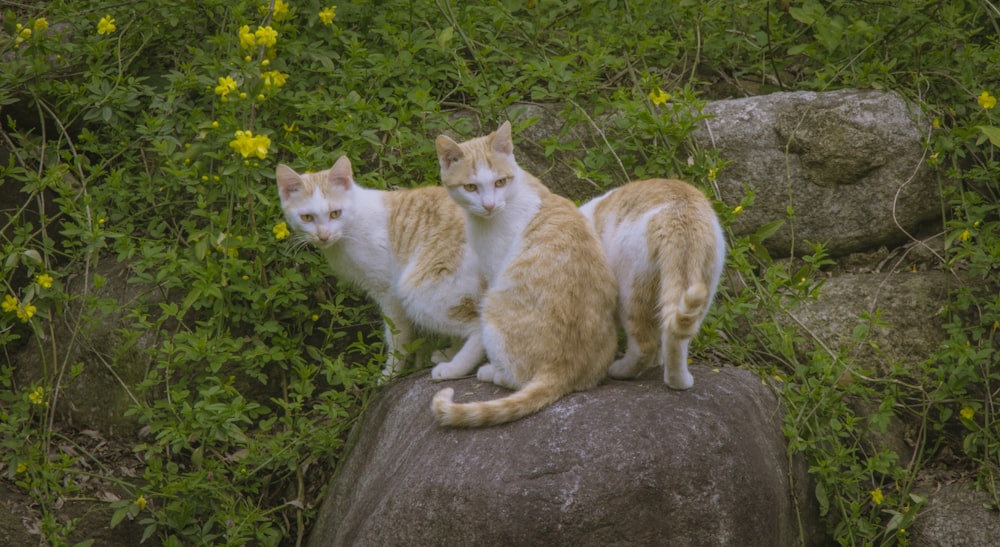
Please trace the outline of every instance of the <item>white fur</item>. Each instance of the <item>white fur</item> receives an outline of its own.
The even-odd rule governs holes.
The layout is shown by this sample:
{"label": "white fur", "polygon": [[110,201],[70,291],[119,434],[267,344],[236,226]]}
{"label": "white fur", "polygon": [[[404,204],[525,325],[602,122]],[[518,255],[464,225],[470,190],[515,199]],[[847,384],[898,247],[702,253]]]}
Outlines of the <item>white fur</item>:
{"label": "white fur", "polygon": [[[437,365],[431,373],[434,380],[466,376],[482,361],[484,354],[481,331],[477,322],[470,324],[451,318],[448,311],[458,303],[456,296],[478,294],[480,290],[476,255],[466,251],[457,275],[419,284],[409,281],[411,267],[398,264],[391,250],[388,231],[388,212],[382,198],[383,192],[358,186],[352,180],[344,192],[345,201],[333,205],[318,188],[306,200],[298,200],[296,205],[285,207],[286,222],[320,250],[337,277],[364,290],[379,306],[385,318],[385,336],[387,355],[385,374],[389,376],[400,371],[403,365],[398,356],[415,338],[417,327],[456,338],[460,341],[447,353],[436,352],[432,359]],[[337,207],[341,212],[339,218],[331,219],[330,214]],[[310,215],[313,221],[304,223],[302,215]]]}
{"label": "white fur", "polygon": [[[664,210],[676,206],[668,201],[643,213],[637,220],[621,222],[616,218],[608,218],[603,229],[598,235],[619,286],[619,322],[625,326],[632,304],[633,285],[629,282],[641,276],[659,272],[649,253],[646,230],[650,218]],[[663,324],[659,344],[658,364],[664,367],[664,382],[673,389],[688,389],[693,386],[693,378],[688,369],[688,351],[692,338],[675,335]],[[625,354],[613,363],[609,372],[614,378],[633,378],[651,366],[650,357],[643,360],[638,343],[632,336],[628,336]],[[707,285],[709,303],[714,295],[725,261],[725,245],[721,226],[716,219],[713,224],[714,238],[717,243],[715,249],[713,277]],[[592,225],[598,204],[613,193],[614,189],[582,205],[579,209]]]}

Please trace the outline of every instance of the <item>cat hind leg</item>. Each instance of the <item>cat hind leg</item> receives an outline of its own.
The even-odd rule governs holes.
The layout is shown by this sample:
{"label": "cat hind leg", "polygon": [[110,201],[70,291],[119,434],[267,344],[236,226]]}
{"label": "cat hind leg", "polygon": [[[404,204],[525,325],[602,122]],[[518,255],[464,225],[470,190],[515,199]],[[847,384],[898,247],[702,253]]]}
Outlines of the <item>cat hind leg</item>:
{"label": "cat hind leg", "polygon": [[691,339],[678,337],[665,330],[663,334],[661,346],[661,361],[664,367],[664,381],[670,388],[678,390],[687,390],[693,386],[694,380],[688,369],[688,349]]}
{"label": "cat hind leg", "polygon": [[648,298],[638,294],[634,299],[633,295],[623,290],[620,294],[619,306],[620,308],[619,319],[625,331],[626,337],[626,350],[624,355],[613,362],[609,371],[609,377],[617,379],[630,379],[638,377],[644,371],[654,364],[658,345],[658,322]]}

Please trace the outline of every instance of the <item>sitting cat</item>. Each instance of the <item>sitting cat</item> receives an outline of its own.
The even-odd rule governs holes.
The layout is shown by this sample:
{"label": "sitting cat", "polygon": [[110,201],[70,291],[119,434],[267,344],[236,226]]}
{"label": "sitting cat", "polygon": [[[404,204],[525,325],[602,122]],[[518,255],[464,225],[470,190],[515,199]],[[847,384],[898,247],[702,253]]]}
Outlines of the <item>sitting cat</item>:
{"label": "sitting cat", "polygon": [[498,400],[454,404],[450,387],[437,392],[431,406],[440,424],[452,426],[480,426],[504,423],[532,414],[571,392],[592,388],[604,378],[616,351],[617,341],[614,314],[616,293],[615,281],[594,231],[571,202],[552,193],[533,176],[521,169],[515,161],[509,121],[492,134],[459,144],[444,135],[437,138],[436,145],[443,184],[454,201],[466,211],[466,232],[488,286],[480,307],[483,341],[490,362],[479,369],[478,379],[518,391]]}
{"label": "sitting cat", "polygon": [[463,211],[448,198],[443,187],[431,187],[393,191],[382,191],[361,187],[354,182],[350,160],[341,156],[330,169],[312,174],[299,174],[283,164],[276,168],[276,178],[284,215],[292,231],[317,247],[326,258],[336,276],[363,289],[380,307],[387,320],[385,330],[388,358],[384,373],[388,376],[400,371],[402,364],[396,355],[414,338],[416,328],[450,336],[465,343],[450,360],[439,354],[431,376],[439,379],[461,377],[471,373],[484,357],[478,314],[478,303],[484,289],[474,255],[466,242]]}
{"label": "sitting cat", "polygon": [[694,383],[687,365],[688,348],[710,306],[724,265],[725,244],[720,224],[710,202],[700,190],[680,180],[653,179],[632,182],[587,202],[580,209],[595,227],[619,284],[619,320],[627,335],[627,347],[625,355],[613,363],[609,373],[613,378],[634,378],[650,367],[658,364],[664,366],[664,382],[673,389],[689,389]]}

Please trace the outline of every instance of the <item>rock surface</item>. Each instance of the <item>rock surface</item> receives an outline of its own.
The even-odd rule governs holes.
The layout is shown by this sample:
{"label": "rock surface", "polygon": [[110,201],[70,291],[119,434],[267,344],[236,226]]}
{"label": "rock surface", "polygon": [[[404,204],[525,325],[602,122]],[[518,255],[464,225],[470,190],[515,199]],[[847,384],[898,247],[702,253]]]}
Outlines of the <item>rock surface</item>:
{"label": "rock surface", "polygon": [[971,481],[960,481],[938,487],[917,489],[917,493],[926,497],[929,501],[921,510],[910,531],[911,546],[918,547],[986,546],[1000,544],[1000,515],[995,508],[988,507],[995,503],[987,493],[975,490]]}
{"label": "rock surface", "polygon": [[919,111],[908,105],[898,94],[873,91],[844,90],[824,93],[800,92],[771,94],[740,99],[709,102],[703,112],[712,116],[693,136],[700,146],[719,149],[721,157],[729,163],[718,174],[717,184],[723,201],[734,207],[750,189],[755,192],[755,203],[736,219],[733,228],[737,234],[751,233],[764,224],[788,217],[788,208],[794,209],[794,217],[764,245],[776,256],[786,256],[793,247],[798,255],[811,250],[806,242],[823,242],[832,256],[904,242],[924,222],[941,217],[937,183],[924,162]]}
{"label": "rock surface", "polygon": [[[695,386],[688,392],[671,391],[662,382],[662,371],[655,369],[636,382],[609,381],[593,390],[570,395],[536,415],[500,427],[468,430],[445,429],[435,424],[429,407],[432,395],[446,384],[430,382],[426,371],[394,382],[371,403],[354,437],[355,444],[333,483],[308,544],[314,547],[340,545],[750,545],[773,546],[821,543],[821,537],[810,495],[800,496],[798,510],[789,477],[793,477],[800,491],[809,491],[802,466],[789,470],[777,397],[756,375],[741,369],[694,366]],[[456,400],[490,399],[503,395],[500,388],[468,379],[446,383],[456,389]]]}
{"label": "rock surface", "polygon": [[[796,322],[834,351],[843,350],[847,356],[854,358],[882,374],[888,375],[893,364],[915,364],[927,359],[945,339],[943,320],[938,313],[948,302],[948,291],[960,287],[960,280],[945,272],[939,271],[914,272],[903,272],[846,274],[829,278],[821,288],[817,300],[804,303],[801,308],[789,311],[785,326],[794,327]],[[860,318],[866,313],[875,318],[877,311],[879,321],[888,326],[874,326],[869,329],[870,338],[860,343],[852,334],[855,327],[863,323]]]}

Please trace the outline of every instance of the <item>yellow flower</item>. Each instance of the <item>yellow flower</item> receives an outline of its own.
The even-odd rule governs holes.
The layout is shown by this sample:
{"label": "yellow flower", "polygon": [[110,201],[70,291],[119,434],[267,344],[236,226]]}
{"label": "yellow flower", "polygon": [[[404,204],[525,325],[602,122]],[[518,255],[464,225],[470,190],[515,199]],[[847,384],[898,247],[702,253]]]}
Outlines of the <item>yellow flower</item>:
{"label": "yellow flower", "polygon": [[2,304],[2,309],[6,312],[12,312],[16,311],[19,307],[18,299],[14,295],[6,295]]}
{"label": "yellow flower", "polygon": [[977,98],[977,102],[983,109],[989,110],[995,107],[997,103],[996,98],[990,95],[987,91],[983,91],[981,95]]}
{"label": "yellow flower", "polygon": [[28,395],[29,399],[33,404],[38,405],[43,404],[44,400],[44,389],[42,386],[38,386],[33,392]]}
{"label": "yellow flower", "polygon": [[256,43],[267,47],[271,47],[275,45],[278,34],[272,27],[268,26],[259,27],[255,33]]}
{"label": "yellow flower", "polygon": [[107,15],[100,19],[98,26],[98,34],[101,35],[110,34],[116,31],[115,19]]}
{"label": "yellow flower", "polygon": [[270,145],[270,141],[269,137],[262,135],[254,137],[251,131],[238,131],[235,132],[235,140],[230,142],[230,147],[237,151],[245,158],[254,155],[260,159],[265,159]]}
{"label": "yellow flower", "polygon": [[709,181],[713,181],[716,180],[719,169],[717,168],[710,168],[707,177]]}
{"label": "yellow flower", "polygon": [[671,96],[667,93],[663,91],[659,87],[655,91],[651,91],[648,96],[651,101],[656,105],[661,105],[665,103],[670,100]]}
{"label": "yellow flower", "polygon": [[38,285],[44,288],[48,289],[52,287],[53,282],[53,278],[48,274],[41,274],[36,277],[36,281]]}
{"label": "yellow flower", "polygon": [[282,222],[273,227],[272,231],[274,235],[277,240],[282,240],[287,238],[291,235],[286,223]]}
{"label": "yellow flower", "polygon": [[286,19],[288,15],[289,5],[282,0],[276,0],[274,5],[273,18],[276,21],[282,21]]}
{"label": "yellow flower", "polygon": [[940,119],[936,118],[934,118],[932,122],[932,127],[936,128],[940,128],[941,126],[941,124]]}
{"label": "yellow flower", "polygon": [[14,43],[18,44],[30,38],[32,33],[31,28],[27,28],[19,23],[16,25],[16,29],[17,37]]}
{"label": "yellow flower", "polygon": [[136,499],[134,503],[139,507],[140,511],[145,509],[147,502],[147,501],[141,493],[137,499]]}
{"label": "yellow flower", "polygon": [[320,316],[318,314],[314,314],[311,316],[311,320],[314,321],[314,322],[319,320]]}
{"label": "yellow flower", "polygon": [[884,498],[881,488],[877,488],[870,492],[872,500],[876,505],[880,505]]}
{"label": "yellow flower", "polygon": [[26,472],[28,468],[26,464],[22,462],[19,462],[17,466],[17,473],[20,474]]}
{"label": "yellow flower", "polygon": [[27,304],[17,309],[17,317],[23,321],[21,322],[27,322],[34,316],[37,311],[37,307],[31,304]]}
{"label": "yellow flower", "polygon": [[283,86],[288,78],[288,74],[281,73],[280,71],[266,71],[261,74],[263,78],[265,88],[279,88]]}
{"label": "yellow flower", "polygon": [[970,420],[975,416],[975,410],[969,407],[963,407],[960,412],[960,415],[963,419]]}
{"label": "yellow flower", "polygon": [[336,6],[330,6],[325,8],[319,12],[319,17],[323,24],[328,25],[332,24],[335,17]]}
{"label": "yellow flower", "polygon": [[215,93],[225,98],[231,92],[236,90],[238,85],[236,81],[230,76],[218,78],[219,85],[215,87]]}
{"label": "yellow flower", "polygon": [[733,209],[731,213],[735,216],[738,215],[742,213],[744,209],[742,205],[739,205]]}
{"label": "yellow flower", "polygon": [[970,232],[967,228],[959,235],[959,239],[962,241],[967,241],[971,236]]}
{"label": "yellow flower", "polygon": [[39,18],[34,21],[33,27],[36,32],[41,32],[45,30],[49,27],[49,24],[45,18]]}
{"label": "yellow flower", "polygon": [[256,39],[254,33],[250,32],[249,25],[243,25],[239,30],[239,37],[240,43],[242,48],[247,49],[251,49],[255,47],[256,43]]}

